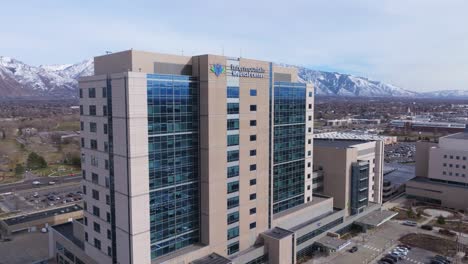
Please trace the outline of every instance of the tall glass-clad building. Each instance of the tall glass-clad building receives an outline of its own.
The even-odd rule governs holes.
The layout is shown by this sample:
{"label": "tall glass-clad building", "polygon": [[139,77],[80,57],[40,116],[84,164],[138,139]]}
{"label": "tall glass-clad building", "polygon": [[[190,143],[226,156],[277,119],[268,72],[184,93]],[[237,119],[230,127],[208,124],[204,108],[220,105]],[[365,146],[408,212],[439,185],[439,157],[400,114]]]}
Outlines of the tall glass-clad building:
{"label": "tall glass-clad building", "polygon": [[[313,120],[314,91],[311,85],[299,82],[296,68],[277,66],[270,62],[213,55],[179,56],[131,50],[95,57],[95,75],[79,80],[80,94],[84,207],[84,220],[73,224],[78,237],[82,237],[83,247],[67,246],[67,252],[73,252],[76,258],[86,258],[86,263],[196,263],[200,264],[221,263],[295,263],[299,251],[306,252],[316,240],[343,223],[343,214],[333,209],[333,199],[312,194]],[[64,242],[60,241],[60,247],[51,250],[63,259]],[[301,237],[301,244],[296,247],[297,237]],[[57,235],[56,242],[64,237]]]}

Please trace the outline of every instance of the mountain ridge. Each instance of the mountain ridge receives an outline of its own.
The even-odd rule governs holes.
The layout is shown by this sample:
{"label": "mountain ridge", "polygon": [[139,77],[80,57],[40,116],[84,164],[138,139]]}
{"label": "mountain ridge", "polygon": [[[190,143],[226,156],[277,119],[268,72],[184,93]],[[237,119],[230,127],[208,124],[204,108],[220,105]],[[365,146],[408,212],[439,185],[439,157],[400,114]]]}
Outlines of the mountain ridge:
{"label": "mountain ridge", "polygon": [[[65,64],[32,66],[10,57],[0,56],[0,98],[24,98],[29,97],[52,98],[78,98],[78,77],[87,76],[94,74],[94,64],[93,59],[89,59],[73,64]],[[468,98],[468,91],[460,90],[445,90],[419,93],[386,83],[362,77],[342,73],[313,70],[305,67],[289,65],[282,65],[289,67],[296,67],[298,70],[298,78],[300,82],[313,84],[315,88],[315,92],[317,96],[336,96],[359,97],[400,97],[431,98],[435,97],[446,98]]]}

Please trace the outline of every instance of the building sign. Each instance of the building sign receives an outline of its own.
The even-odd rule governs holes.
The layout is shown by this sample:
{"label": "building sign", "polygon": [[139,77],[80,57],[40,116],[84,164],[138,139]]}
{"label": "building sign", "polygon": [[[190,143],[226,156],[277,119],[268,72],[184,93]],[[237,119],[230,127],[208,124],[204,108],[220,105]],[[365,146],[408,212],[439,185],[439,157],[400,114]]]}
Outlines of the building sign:
{"label": "building sign", "polygon": [[[231,71],[231,75],[235,77],[260,78],[264,78],[265,74],[266,71],[261,67],[245,67],[231,64],[230,67]],[[226,72],[226,67],[220,64],[214,64],[210,66],[210,71],[214,73],[217,77]]]}
{"label": "building sign", "polygon": [[225,67],[223,65],[219,64],[214,64],[210,67],[210,71],[214,73],[217,77],[220,75],[225,72]]}
{"label": "building sign", "polygon": [[264,76],[265,70],[261,67],[244,67],[236,65],[231,64],[230,68],[231,68],[232,77],[233,76],[239,77],[258,78],[264,78]]}

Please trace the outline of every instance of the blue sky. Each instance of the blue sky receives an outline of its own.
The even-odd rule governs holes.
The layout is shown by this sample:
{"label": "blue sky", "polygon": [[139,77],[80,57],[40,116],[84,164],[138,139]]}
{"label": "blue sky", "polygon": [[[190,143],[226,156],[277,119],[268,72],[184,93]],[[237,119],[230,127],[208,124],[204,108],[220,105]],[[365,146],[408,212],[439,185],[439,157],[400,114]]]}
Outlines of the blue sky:
{"label": "blue sky", "polygon": [[305,66],[312,68],[350,73],[391,83],[407,89],[421,91],[451,89],[468,89],[468,0],[324,0],[254,1],[250,0],[168,1],[90,1],[86,0],[74,1],[26,1],[2,1],[0,21],[2,26],[0,46],[0,55],[13,57],[33,65],[73,63],[110,51],[118,51],[132,48],[158,52],[194,55],[207,53],[246,57]]}

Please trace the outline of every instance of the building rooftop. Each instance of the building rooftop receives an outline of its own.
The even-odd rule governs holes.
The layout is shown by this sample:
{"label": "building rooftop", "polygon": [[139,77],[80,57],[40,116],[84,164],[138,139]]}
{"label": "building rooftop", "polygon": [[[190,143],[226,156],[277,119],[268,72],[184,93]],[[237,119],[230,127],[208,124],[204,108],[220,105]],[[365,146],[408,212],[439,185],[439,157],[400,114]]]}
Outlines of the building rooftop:
{"label": "building rooftop", "polygon": [[24,223],[31,221],[36,220],[43,218],[54,216],[58,215],[77,211],[82,210],[81,206],[76,205],[72,205],[72,206],[50,209],[52,210],[47,210],[19,216],[16,216],[2,220],[8,225],[14,225]]}
{"label": "building rooftop", "polygon": [[384,166],[384,181],[389,181],[394,185],[398,186],[404,184],[415,177],[415,166],[413,165],[404,164],[396,163],[385,163]]}
{"label": "building rooftop", "polygon": [[314,141],[314,148],[315,146],[324,147],[343,148],[348,148],[359,144],[366,143],[365,141],[346,139],[328,139],[316,138]]}
{"label": "building rooftop", "polygon": [[381,210],[381,211],[377,210],[377,211],[372,212],[356,221],[357,224],[362,224],[367,226],[376,227],[377,227],[389,220],[398,214],[398,213],[390,211],[385,210]]}
{"label": "building rooftop", "polygon": [[349,240],[345,240],[334,237],[328,236],[324,236],[316,241],[316,243],[322,245],[322,246],[333,250],[338,251],[350,244],[350,241]]}
{"label": "building rooftop", "polygon": [[290,235],[294,233],[295,232],[289,231],[287,230],[279,227],[275,227],[275,228],[269,230],[263,233],[263,234],[277,239],[281,239]]}
{"label": "building rooftop", "polygon": [[449,181],[434,179],[423,177],[416,177],[411,180],[412,181],[421,182],[438,185],[446,185],[452,187],[460,188],[464,189],[468,189],[468,183],[459,182]]}
{"label": "building rooftop", "polygon": [[213,253],[209,255],[200,259],[196,260],[191,263],[195,264],[231,264],[232,262],[231,260],[224,257],[215,253]]}
{"label": "building rooftop", "polygon": [[66,223],[52,226],[52,228],[69,240],[82,249],[84,249],[84,242],[78,239],[74,236],[73,229],[73,222],[68,222]]}
{"label": "building rooftop", "polygon": [[459,132],[461,133],[457,133],[445,136],[445,138],[452,139],[468,140],[468,133],[464,132]]}
{"label": "building rooftop", "polygon": [[380,135],[363,133],[345,132],[328,132],[324,133],[321,133],[313,135],[315,139],[337,139],[350,140],[371,141],[378,141],[376,140],[386,141],[391,138],[391,137]]}

